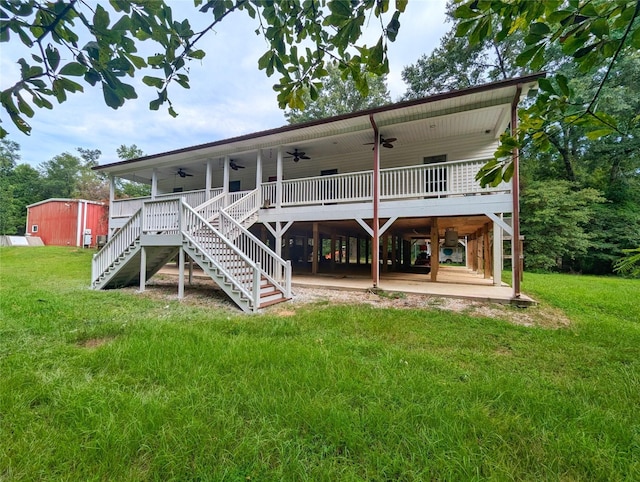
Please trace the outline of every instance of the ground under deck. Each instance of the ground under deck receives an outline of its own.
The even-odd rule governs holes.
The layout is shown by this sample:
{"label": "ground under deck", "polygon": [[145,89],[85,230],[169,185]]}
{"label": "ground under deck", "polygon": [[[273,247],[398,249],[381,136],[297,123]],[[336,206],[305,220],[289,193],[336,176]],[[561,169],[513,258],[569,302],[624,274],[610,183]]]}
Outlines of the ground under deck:
{"label": "ground under deck", "polygon": [[[474,300],[498,303],[514,303],[520,305],[529,305],[535,303],[531,298],[523,294],[518,300],[513,300],[513,289],[504,283],[500,286],[494,286],[492,279],[485,279],[481,273],[476,273],[466,267],[448,266],[441,265],[438,272],[438,282],[430,282],[430,274],[420,273],[396,272],[381,273],[379,289],[391,292],[403,292],[409,294]],[[369,291],[372,287],[370,274],[358,273],[349,274],[345,273],[338,273],[310,275],[293,273],[292,279],[293,293],[295,298],[295,287],[303,287],[358,291]],[[160,270],[160,274],[177,276],[178,272],[176,265],[170,264]],[[193,267],[193,277],[200,279],[211,279],[200,270]],[[188,270],[185,270],[185,279],[188,279]]]}

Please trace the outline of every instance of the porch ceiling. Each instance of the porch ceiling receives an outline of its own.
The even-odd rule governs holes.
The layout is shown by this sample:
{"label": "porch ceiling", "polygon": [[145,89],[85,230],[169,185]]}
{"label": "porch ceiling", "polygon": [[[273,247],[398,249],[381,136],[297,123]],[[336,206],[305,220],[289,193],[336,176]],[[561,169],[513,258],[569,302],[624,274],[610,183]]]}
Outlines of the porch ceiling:
{"label": "porch ceiling", "polygon": [[365,144],[373,141],[373,131],[369,116],[374,118],[383,137],[397,137],[396,148],[447,137],[484,133],[497,138],[507,126],[510,108],[518,84],[523,84],[522,96],[534,86],[540,74],[523,78],[506,81],[402,103],[338,117],[270,130],[169,152],[96,167],[98,169],[125,179],[150,183],[153,169],[157,168],[160,179],[175,176],[178,168],[183,168],[195,177],[205,177],[207,160],[219,160],[214,169],[223,169],[223,158],[228,155],[248,167],[255,165],[258,149],[263,151],[263,162],[275,162],[278,147],[282,147],[285,151],[297,148],[304,151],[315,160],[321,161],[322,157],[360,152],[371,148]]}

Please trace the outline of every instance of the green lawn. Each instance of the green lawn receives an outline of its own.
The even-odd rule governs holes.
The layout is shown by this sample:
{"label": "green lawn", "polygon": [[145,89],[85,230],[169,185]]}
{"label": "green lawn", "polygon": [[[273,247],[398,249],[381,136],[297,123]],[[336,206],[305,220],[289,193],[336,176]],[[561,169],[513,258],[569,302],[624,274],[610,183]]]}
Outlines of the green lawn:
{"label": "green lawn", "polygon": [[528,328],[505,321],[440,310],[391,310],[366,306],[292,305],[287,314],[244,315],[236,309],[214,308],[206,303],[179,302],[127,291],[89,291],[90,251],[48,248],[0,248],[0,480],[330,480],[540,480],[593,481],[640,480],[640,281],[611,278],[525,274],[523,291],[564,312],[573,322],[565,329]]}

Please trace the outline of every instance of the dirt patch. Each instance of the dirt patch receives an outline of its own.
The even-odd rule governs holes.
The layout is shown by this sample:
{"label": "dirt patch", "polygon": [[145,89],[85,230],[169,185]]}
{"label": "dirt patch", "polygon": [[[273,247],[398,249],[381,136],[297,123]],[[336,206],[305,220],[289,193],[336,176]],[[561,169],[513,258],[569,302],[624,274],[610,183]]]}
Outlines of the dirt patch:
{"label": "dirt patch", "polygon": [[[571,321],[561,311],[542,304],[525,308],[473,300],[393,292],[357,291],[337,290],[313,287],[293,287],[294,296],[291,301],[266,308],[261,312],[283,317],[295,316],[297,308],[310,304],[324,305],[345,304],[363,304],[380,308],[411,309],[436,309],[463,313],[470,316],[500,319],[517,325],[552,329],[565,328],[571,325]],[[192,305],[227,311],[231,314],[241,314],[235,304],[211,280],[195,279],[192,285],[185,284],[185,301]],[[138,293],[137,288],[126,288],[130,292],[154,299],[168,301],[177,300],[177,278],[166,276],[156,277],[148,283],[144,293]]]}
{"label": "dirt patch", "polygon": [[93,338],[81,341],[76,344],[81,347],[91,349],[96,348],[102,346],[111,342],[116,337],[110,336],[107,337]]}

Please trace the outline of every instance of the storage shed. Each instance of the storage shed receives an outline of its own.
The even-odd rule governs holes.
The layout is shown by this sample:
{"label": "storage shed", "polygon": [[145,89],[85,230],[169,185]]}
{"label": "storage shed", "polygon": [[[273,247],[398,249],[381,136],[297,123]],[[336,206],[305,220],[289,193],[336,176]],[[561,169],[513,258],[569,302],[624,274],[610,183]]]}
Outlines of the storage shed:
{"label": "storage shed", "polygon": [[26,232],[27,236],[39,236],[46,245],[89,247],[95,246],[97,237],[107,235],[108,229],[108,205],[98,202],[80,199],[68,199],[52,198],[27,206],[27,213]]}

